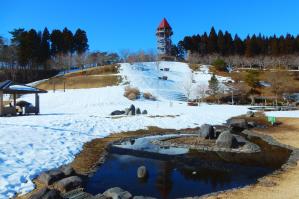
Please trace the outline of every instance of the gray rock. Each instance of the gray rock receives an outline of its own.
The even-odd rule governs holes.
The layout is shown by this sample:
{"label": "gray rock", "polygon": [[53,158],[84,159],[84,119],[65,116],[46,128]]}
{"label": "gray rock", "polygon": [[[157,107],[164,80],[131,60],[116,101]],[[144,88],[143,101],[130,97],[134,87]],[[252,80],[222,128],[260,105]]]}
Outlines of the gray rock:
{"label": "gray rock", "polygon": [[43,197],[41,196],[43,196],[50,190],[47,188],[42,188],[42,189],[38,191],[34,194],[29,197],[29,199],[39,199]]}
{"label": "gray rock", "polygon": [[236,148],[238,145],[238,143],[236,139],[233,134],[232,135],[229,131],[225,131],[221,133],[217,139],[216,142],[217,147],[226,148]]}
{"label": "gray rock", "polygon": [[257,126],[256,122],[252,121],[249,121],[248,124],[249,127],[253,128],[257,127]]}
{"label": "gray rock", "polygon": [[59,192],[56,190],[51,190],[47,188],[44,188],[40,190],[36,193],[29,197],[29,199],[62,199],[62,197],[61,197]]}
{"label": "gray rock", "polygon": [[147,175],[147,170],[145,166],[140,166],[137,170],[137,177],[140,178],[145,178]]}
{"label": "gray rock", "polygon": [[43,199],[62,199],[61,195],[60,194],[57,190],[51,190],[45,194],[42,198]]}
{"label": "gray rock", "polygon": [[114,115],[121,115],[125,114],[125,111],[116,110],[111,113],[112,117]]}
{"label": "gray rock", "polygon": [[243,130],[248,128],[248,124],[246,120],[245,119],[233,118],[228,120],[227,119],[227,124],[234,129],[239,130]]}
{"label": "gray rock", "polygon": [[148,114],[147,110],[143,110],[142,113],[143,114]]}
{"label": "gray rock", "polygon": [[129,192],[122,189],[118,187],[113,187],[115,188],[111,188],[107,190],[103,193],[103,195],[109,198],[116,199],[128,199],[132,198],[131,192],[130,194]]}
{"label": "gray rock", "polygon": [[141,114],[141,112],[140,108],[137,108],[136,110],[136,114],[139,115]]}
{"label": "gray rock", "polygon": [[256,144],[250,143],[246,143],[243,147],[242,145],[242,150],[244,150],[254,152],[255,151],[259,151],[260,149]]}
{"label": "gray rock", "polygon": [[72,176],[65,178],[55,183],[55,189],[56,189],[62,192],[65,192],[78,188],[82,186],[82,179],[80,177],[76,176]]}
{"label": "gray rock", "polygon": [[43,184],[47,186],[52,184],[57,181],[61,179],[65,176],[63,172],[59,170],[52,170],[48,172],[44,172],[38,176],[37,180]]}
{"label": "gray rock", "polygon": [[254,117],[254,112],[252,111],[248,111],[246,115],[248,117]]}
{"label": "gray rock", "polygon": [[132,104],[129,109],[129,112],[131,112],[131,115],[135,115],[136,111],[134,110],[136,110],[134,105]]}
{"label": "gray rock", "polygon": [[207,139],[212,139],[216,137],[215,134],[213,126],[212,126],[208,124],[203,124],[200,128],[200,137]]}
{"label": "gray rock", "polygon": [[157,199],[153,197],[143,196],[134,196],[133,199]]}
{"label": "gray rock", "polygon": [[70,176],[74,174],[75,172],[71,165],[69,163],[68,165],[64,165],[60,167],[60,171],[66,176]]}
{"label": "gray rock", "polygon": [[128,114],[130,110],[129,108],[125,108],[124,112],[125,110],[125,113],[123,114],[127,115],[128,115]]}
{"label": "gray rock", "polygon": [[100,193],[98,194],[93,197],[90,198],[99,199],[108,199],[108,197],[104,196],[104,195]]}

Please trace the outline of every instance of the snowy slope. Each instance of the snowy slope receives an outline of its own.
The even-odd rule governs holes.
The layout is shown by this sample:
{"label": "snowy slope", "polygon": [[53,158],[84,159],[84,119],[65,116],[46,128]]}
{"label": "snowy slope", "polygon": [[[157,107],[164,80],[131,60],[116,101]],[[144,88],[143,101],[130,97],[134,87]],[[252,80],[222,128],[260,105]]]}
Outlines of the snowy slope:
{"label": "snowy slope", "polygon": [[[168,62],[163,61],[159,62],[152,62],[128,64],[121,64],[121,73],[125,79],[129,80],[131,86],[137,87],[143,91],[147,91],[150,92],[160,99],[161,98],[169,100],[175,100],[186,99],[186,87],[190,87],[191,93],[190,98],[196,98],[197,94],[196,92],[198,86],[205,87],[206,91],[208,86],[208,82],[212,75],[209,71],[209,66],[205,65],[202,66],[199,71],[192,72],[188,65],[189,64],[177,62]],[[231,79],[229,78],[216,76],[219,81],[221,86],[225,87],[223,83]],[[167,76],[168,80],[162,80],[158,78],[163,76]],[[169,69],[169,71],[164,71],[165,67]],[[192,83],[192,79],[194,80]]]}
{"label": "snowy slope", "polygon": [[[141,100],[132,102],[123,96],[125,85],[104,88],[69,90],[65,92],[60,91],[53,93],[41,94],[40,98],[41,106],[41,115],[37,116],[9,117],[0,118],[0,199],[11,197],[17,193],[26,193],[34,188],[32,181],[38,174],[45,170],[51,169],[72,161],[77,153],[81,150],[84,143],[95,138],[107,136],[111,133],[144,129],[148,126],[156,126],[162,128],[170,128],[179,129],[196,127],[204,123],[220,124],[230,117],[246,113],[247,107],[241,106],[219,105],[212,105],[202,104],[198,107],[189,107],[184,103],[178,101],[170,95],[163,95],[167,90],[169,94],[184,93],[180,83],[186,80],[186,73],[190,70],[185,63],[171,62],[160,63],[170,68],[168,73],[169,81],[162,81],[157,84],[157,78],[162,71],[155,69],[155,63],[122,64],[121,73],[131,84],[137,86],[143,91],[151,91],[159,97],[160,101],[149,101]],[[163,117],[131,116],[111,119],[109,114],[116,109],[124,109],[132,104],[148,111],[150,116],[165,116]],[[204,71],[195,76],[195,80],[206,82],[209,74]],[[30,102],[34,102],[34,95],[24,95],[23,99]],[[139,70],[140,64],[144,68]],[[168,117],[169,114],[176,117]]]}

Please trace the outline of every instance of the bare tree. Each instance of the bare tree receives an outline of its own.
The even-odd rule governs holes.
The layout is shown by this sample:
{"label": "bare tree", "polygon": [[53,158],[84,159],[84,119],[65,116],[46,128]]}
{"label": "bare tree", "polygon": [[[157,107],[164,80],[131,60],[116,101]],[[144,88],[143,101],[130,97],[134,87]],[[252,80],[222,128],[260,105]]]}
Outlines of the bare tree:
{"label": "bare tree", "polygon": [[183,80],[182,85],[182,86],[184,93],[189,101],[190,98],[190,95],[192,91],[192,84],[194,76],[193,72],[190,71],[189,74],[187,74],[186,78]]}

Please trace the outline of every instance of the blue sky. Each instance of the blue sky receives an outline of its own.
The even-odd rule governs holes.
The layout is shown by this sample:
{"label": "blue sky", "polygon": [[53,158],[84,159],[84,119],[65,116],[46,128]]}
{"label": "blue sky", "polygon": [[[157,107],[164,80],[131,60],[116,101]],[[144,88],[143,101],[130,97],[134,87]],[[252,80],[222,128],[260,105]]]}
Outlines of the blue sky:
{"label": "blue sky", "polygon": [[128,49],[134,51],[142,49],[155,49],[156,45],[155,40],[155,30],[162,18],[166,17],[173,28],[174,33],[173,40],[175,43],[180,40],[185,36],[209,31],[212,25],[217,31],[220,29],[229,31],[234,34],[237,33],[244,38],[247,34],[260,33],[267,35],[275,34],[279,35],[289,33],[298,35],[299,31],[299,1],[295,0],[215,0],[208,1],[196,0],[116,0],[24,0],[1,0],[0,25],[0,35],[9,38],[10,36],[8,32],[13,29],[22,27],[27,29],[32,28],[42,30],[45,26],[51,29],[63,29],[65,26],[74,31],[79,28],[86,30],[89,40],[90,50],[113,51],[118,51],[124,49]]}

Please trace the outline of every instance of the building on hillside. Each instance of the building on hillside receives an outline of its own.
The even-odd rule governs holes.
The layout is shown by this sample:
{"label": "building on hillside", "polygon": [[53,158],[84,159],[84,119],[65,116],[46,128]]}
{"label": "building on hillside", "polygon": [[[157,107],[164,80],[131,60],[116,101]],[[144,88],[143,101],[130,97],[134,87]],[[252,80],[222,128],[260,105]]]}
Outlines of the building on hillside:
{"label": "building on hillside", "polygon": [[164,17],[163,19],[158,27],[156,31],[157,41],[157,51],[159,59],[164,60],[172,60],[173,58],[171,55],[172,44],[171,37],[173,34],[172,28],[171,27],[168,22]]}

